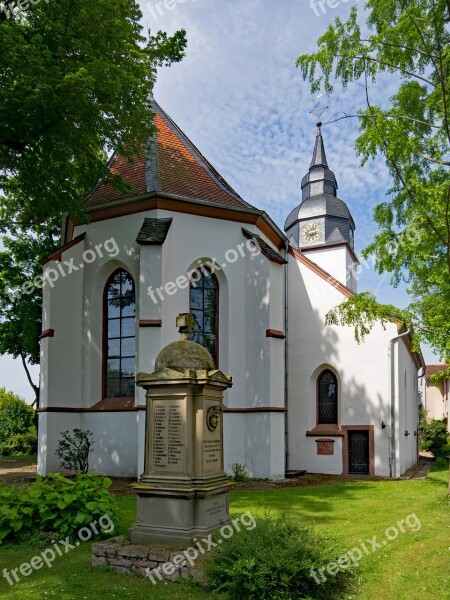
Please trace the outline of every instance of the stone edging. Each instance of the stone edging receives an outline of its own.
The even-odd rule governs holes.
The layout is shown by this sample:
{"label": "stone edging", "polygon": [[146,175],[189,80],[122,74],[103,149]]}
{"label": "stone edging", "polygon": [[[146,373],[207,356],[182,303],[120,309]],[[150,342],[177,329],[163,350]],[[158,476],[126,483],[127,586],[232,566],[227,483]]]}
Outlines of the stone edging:
{"label": "stone edging", "polygon": [[[131,544],[123,535],[108,540],[92,544],[92,566],[105,566],[114,571],[124,573],[131,573],[143,577],[148,577],[152,575],[155,580],[176,581],[179,577],[186,578],[192,577],[201,584],[205,583],[204,573],[200,566],[187,564],[180,566],[171,565],[171,569],[166,568],[166,572],[163,571],[163,565],[172,561],[173,557],[180,555],[180,551],[172,548]],[[150,572],[159,567],[158,576]],[[174,567],[174,571],[167,575]]]}

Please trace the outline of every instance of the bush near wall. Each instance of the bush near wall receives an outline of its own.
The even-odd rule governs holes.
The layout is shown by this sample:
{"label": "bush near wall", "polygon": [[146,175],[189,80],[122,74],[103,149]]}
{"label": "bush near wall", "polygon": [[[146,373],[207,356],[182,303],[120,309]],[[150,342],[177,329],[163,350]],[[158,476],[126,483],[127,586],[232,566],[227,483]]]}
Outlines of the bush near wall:
{"label": "bush near wall", "polygon": [[0,485],[0,544],[4,541],[9,540],[13,541],[25,539],[37,531],[46,532],[51,532],[53,537],[72,533],[107,514],[114,523],[116,507],[116,501],[114,497],[108,490],[112,482],[109,478],[93,474],[86,475],[78,474],[75,479],[69,479],[57,474],[49,474],[45,479],[38,476],[35,483],[21,487]]}
{"label": "bush near wall", "polygon": [[23,399],[11,392],[6,391],[5,388],[0,388],[0,455],[7,455],[20,453],[27,454],[35,454],[37,447],[37,433],[34,425],[35,413],[34,409],[26,403]]}
{"label": "bush near wall", "polygon": [[448,458],[450,455],[450,440],[448,430],[447,418],[442,420],[435,420],[427,421],[425,420],[421,422],[421,428],[419,440],[419,444],[420,450],[426,450],[431,452],[435,458]]}

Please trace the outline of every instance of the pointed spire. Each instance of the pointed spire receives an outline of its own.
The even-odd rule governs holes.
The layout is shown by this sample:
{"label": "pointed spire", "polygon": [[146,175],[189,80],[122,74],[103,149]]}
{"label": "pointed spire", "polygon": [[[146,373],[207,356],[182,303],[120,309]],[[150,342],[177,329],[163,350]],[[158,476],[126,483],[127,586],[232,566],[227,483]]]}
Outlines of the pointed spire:
{"label": "pointed spire", "polygon": [[310,167],[311,170],[314,167],[321,167],[328,168],[324,145],[322,136],[321,131],[322,122],[318,121],[316,125],[317,125],[317,131],[314,151]]}

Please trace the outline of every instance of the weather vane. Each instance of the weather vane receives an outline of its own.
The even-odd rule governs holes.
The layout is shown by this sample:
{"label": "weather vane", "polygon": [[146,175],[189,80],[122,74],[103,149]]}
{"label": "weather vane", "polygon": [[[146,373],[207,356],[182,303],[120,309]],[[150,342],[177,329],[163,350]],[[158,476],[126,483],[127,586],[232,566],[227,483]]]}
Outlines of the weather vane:
{"label": "weather vane", "polygon": [[323,94],[319,94],[316,98],[316,102],[313,108],[310,112],[309,114],[312,114],[317,117],[318,120],[321,120],[322,115],[329,107],[321,102],[320,100]]}

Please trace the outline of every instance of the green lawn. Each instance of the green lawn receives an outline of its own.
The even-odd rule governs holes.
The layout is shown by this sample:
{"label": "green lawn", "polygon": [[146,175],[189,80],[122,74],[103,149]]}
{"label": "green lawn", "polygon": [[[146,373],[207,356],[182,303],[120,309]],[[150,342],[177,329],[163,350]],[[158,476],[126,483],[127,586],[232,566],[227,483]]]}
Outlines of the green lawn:
{"label": "green lawn", "polygon": [[21,460],[36,460],[36,455],[20,454],[15,454],[17,455],[1,456],[0,457],[0,462],[10,461]]}
{"label": "green lawn", "polygon": [[[231,512],[235,516],[249,510],[256,518],[270,511],[273,515],[278,512],[290,514],[301,523],[333,531],[342,541],[342,546],[349,550],[361,542],[377,536],[378,541],[385,539],[384,531],[412,513],[416,514],[421,524],[421,530],[412,534],[405,523],[406,532],[363,559],[357,569],[358,586],[352,600],[435,600],[450,599],[450,507],[446,499],[448,470],[436,468],[425,481],[364,482],[251,492],[232,492],[231,497]],[[154,586],[148,581],[125,575],[110,573],[90,567],[90,544],[86,543],[54,562],[52,569],[42,568],[11,588],[2,577],[0,583],[0,598],[40,600],[54,597],[63,600],[74,599],[89,600],[133,598],[137,600],[151,598],[158,600],[199,600],[218,596],[184,584],[161,584]],[[26,543],[0,549],[0,575],[5,567],[11,570],[41,552],[43,548]],[[125,533],[135,516],[135,500],[131,497],[120,497],[121,521],[116,530],[116,534]]]}

